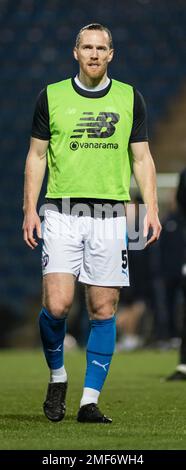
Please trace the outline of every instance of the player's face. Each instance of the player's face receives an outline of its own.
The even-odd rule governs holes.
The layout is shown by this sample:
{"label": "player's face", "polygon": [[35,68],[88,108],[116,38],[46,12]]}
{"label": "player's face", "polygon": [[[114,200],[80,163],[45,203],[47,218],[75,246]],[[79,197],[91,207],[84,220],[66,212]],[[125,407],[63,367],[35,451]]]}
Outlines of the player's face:
{"label": "player's face", "polygon": [[106,73],[108,64],[112,59],[113,55],[113,49],[110,49],[109,44],[109,39],[108,35],[106,31],[92,30],[84,30],[81,34],[79,46],[74,48],[74,56],[76,60],[78,60],[80,68],[80,73],[82,74],[91,80],[101,80]]}

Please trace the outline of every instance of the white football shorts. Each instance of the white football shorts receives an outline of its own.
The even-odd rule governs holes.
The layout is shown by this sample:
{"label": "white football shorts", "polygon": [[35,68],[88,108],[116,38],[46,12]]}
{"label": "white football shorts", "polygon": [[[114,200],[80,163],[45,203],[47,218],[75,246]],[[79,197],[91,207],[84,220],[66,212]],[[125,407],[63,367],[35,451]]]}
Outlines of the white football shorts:
{"label": "white football shorts", "polygon": [[129,279],[127,245],[126,226],[126,216],[113,217],[102,219],[101,217],[95,218],[88,216],[71,215],[48,209],[47,208],[42,226],[43,237],[42,258],[42,265],[43,275],[50,273],[71,273],[78,278],[80,282],[91,285],[104,286],[116,286],[120,287],[125,286],[129,286]]}

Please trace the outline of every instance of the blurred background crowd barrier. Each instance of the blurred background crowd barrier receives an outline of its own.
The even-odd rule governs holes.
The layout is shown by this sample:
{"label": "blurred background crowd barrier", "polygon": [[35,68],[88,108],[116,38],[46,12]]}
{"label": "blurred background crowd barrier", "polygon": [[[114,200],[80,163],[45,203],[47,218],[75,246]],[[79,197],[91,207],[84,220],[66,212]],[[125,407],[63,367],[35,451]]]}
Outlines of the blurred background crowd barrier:
{"label": "blurred background crowd barrier", "polygon": [[[36,321],[41,304],[40,296],[41,290],[40,247],[33,252],[26,247],[22,239],[22,220],[23,176],[25,160],[28,149],[33,112],[37,95],[47,84],[64,79],[76,74],[77,66],[71,55],[76,35],[82,26],[91,22],[99,22],[108,26],[113,34],[115,57],[109,69],[109,75],[114,78],[132,84],[143,93],[148,108],[150,145],[158,174],[158,190],[160,213],[164,228],[160,244],[142,252],[131,252],[131,288],[122,290],[118,316],[118,349],[132,349],[149,344],[176,345],[179,340],[183,301],[179,281],[179,270],[183,246],[181,239],[180,224],[175,201],[175,191],[177,186],[179,173],[186,164],[186,147],[185,121],[186,113],[186,0],[137,0],[88,2],[84,0],[25,0],[0,0],[0,54],[1,64],[0,87],[1,109],[0,117],[1,137],[0,182],[1,193],[0,200],[1,225],[0,238],[0,315],[1,319],[0,340],[0,347],[23,346],[38,346],[39,340]],[[78,285],[69,323],[69,331],[80,346],[84,346],[88,332],[88,326],[83,287]],[[131,194],[136,202],[140,201],[133,184]],[[42,204],[45,192],[43,187],[40,202]],[[171,291],[171,298],[166,294]]]}

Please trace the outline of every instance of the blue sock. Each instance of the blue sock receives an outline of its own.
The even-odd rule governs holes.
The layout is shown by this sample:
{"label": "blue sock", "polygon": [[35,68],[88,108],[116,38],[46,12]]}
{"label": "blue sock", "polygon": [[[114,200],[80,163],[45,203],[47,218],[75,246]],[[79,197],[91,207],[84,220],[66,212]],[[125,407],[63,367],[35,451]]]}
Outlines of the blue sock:
{"label": "blue sock", "polygon": [[116,332],[116,324],[115,317],[105,320],[95,320],[91,321],[91,330],[87,346],[87,366],[84,387],[88,387],[101,391],[108,372],[115,346]]}
{"label": "blue sock", "polygon": [[63,366],[64,362],[63,353],[63,346],[66,330],[66,318],[57,319],[43,307],[40,313],[39,318],[40,333],[44,352],[49,369],[57,369]]}

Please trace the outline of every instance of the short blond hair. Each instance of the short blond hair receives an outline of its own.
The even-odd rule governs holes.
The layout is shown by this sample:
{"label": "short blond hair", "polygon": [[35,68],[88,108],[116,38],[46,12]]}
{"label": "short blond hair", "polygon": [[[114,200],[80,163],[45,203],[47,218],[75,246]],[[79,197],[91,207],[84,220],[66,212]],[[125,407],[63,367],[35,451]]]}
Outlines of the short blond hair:
{"label": "short blond hair", "polygon": [[109,48],[111,49],[113,48],[113,44],[112,35],[109,29],[101,24],[97,23],[92,23],[87,25],[83,27],[82,27],[77,35],[75,44],[78,49],[80,42],[81,33],[86,30],[95,30],[104,31],[108,34],[109,42]]}

